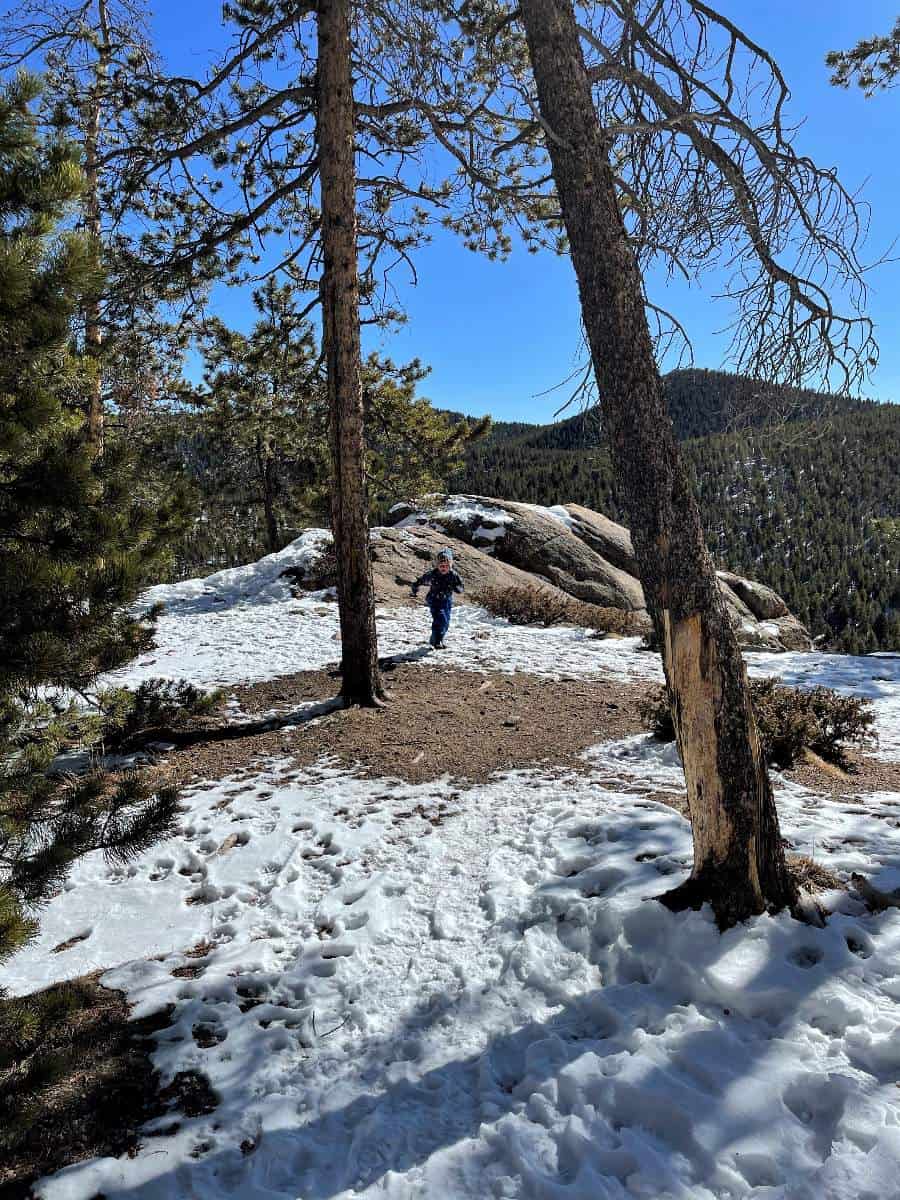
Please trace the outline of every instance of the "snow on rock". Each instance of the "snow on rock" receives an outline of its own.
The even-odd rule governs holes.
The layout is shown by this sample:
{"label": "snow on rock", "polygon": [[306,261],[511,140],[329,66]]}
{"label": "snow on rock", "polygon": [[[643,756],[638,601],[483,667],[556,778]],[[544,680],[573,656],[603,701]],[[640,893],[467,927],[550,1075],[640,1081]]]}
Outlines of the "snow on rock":
{"label": "snow on rock", "polygon": [[164,604],[168,610],[210,612],[222,605],[251,604],[265,604],[289,598],[290,590],[283,574],[290,568],[302,568],[319,557],[332,540],[331,532],[311,527],[283,549],[250,564],[221,570],[205,578],[187,580],[175,584],[154,586],[142,595],[141,600],[148,607],[153,604]]}
{"label": "snow on rock", "polygon": [[463,536],[464,540],[489,553],[493,552],[494,544],[505,535],[506,528],[514,518],[512,513],[480,498],[460,495],[424,497],[420,507],[412,505],[397,505],[389,511],[405,514],[395,523],[397,528],[409,528],[417,526],[427,526],[455,537]]}
{"label": "snow on rock", "polygon": [[576,529],[576,523],[565,506],[561,505],[545,506],[527,503],[522,503],[523,507],[539,514],[556,520],[571,530]]}
{"label": "snow on rock", "polygon": [[[645,614],[645,600],[629,531],[601,514],[576,504],[546,506],[471,495],[432,495],[420,501],[395,505],[391,511],[399,528],[432,529],[495,557],[527,573],[535,581],[547,580],[569,595],[586,602]],[[719,583],[742,646],[791,651],[812,649],[809,633],[778,594],[764,586],[726,572],[719,572]]]}

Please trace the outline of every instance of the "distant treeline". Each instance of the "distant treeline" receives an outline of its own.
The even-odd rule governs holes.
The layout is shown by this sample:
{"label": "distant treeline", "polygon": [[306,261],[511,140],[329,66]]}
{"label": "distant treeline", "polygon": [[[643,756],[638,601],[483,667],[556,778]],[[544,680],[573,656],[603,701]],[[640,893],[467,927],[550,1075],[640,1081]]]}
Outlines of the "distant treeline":
{"label": "distant treeline", "polygon": [[[692,470],[711,549],[719,563],[773,586],[827,646],[849,653],[900,648],[900,407],[797,390],[767,387],[749,379],[718,372],[689,370],[670,373],[665,382],[673,420]],[[581,503],[624,521],[625,516],[616,496],[597,411],[593,410],[548,426],[495,423],[488,438],[472,446],[453,484],[460,490],[537,503]]]}

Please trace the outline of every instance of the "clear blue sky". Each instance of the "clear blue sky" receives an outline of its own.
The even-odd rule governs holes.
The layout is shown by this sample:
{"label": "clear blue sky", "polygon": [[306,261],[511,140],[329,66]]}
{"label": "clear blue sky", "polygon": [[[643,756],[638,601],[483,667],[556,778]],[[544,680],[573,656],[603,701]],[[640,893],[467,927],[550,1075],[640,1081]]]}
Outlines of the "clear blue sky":
{"label": "clear blue sky", "polygon": [[[574,277],[567,259],[529,255],[519,247],[506,263],[491,263],[463,249],[455,237],[440,231],[417,258],[419,281],[416,287],[396,281],[409,321],[400,331],[373,335],[373,346],[401,361],[418,356],[433,369],[422,390],[439,406],[475,414],[490,412],[496,419],[546,421],[568,392],[541,395],[571,374],[579,348],[579,318]],[[795,144],[821,166],[834,166],[847,189],[861,192],[872,208],[867,259],[875,261],[898,234],[897,208],[900,197],[900,88],[866,101],[858,89],[844,91],[830,87],[823,59],[828,50],[850,46],[863,37],[889,30],[897,12],[897,0],[719,0],[717,7],[775,56],[792,91],[791,118],[805,121]],[[209,49],[221,44],[217,0],[155,0],[155,30],[162,53],[175,64],[201,70]],[[870,275],[870,314],[876,322],[881,358],[866,395],[900,401],[900,262],[882,266]],[[709,291],[669,285],[662,299],[683,321],[692,338],[696,366],[724,368],[728,339],[715,333],[725,322],[727,310],[710,303]],[[244,326],[251,320],[246,296],[216,290],[216,310],[233,325]]]}

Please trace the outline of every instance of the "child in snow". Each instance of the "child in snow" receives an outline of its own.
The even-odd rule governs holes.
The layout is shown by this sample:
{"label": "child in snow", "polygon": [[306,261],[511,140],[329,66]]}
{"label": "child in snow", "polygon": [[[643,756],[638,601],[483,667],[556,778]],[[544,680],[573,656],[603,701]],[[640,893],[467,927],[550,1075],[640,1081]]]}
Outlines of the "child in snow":
{"label": "child in snow", "polygon": [[412,584],[412,596],[417,596],[419,587],[428,583],[428,592],[425,601],[432,613],[432,629],[430,639],[430,645],[437,650],[445,648],[443,639],[450,624],[453,592],[463,592],[463,583],[460,576],[453,568],[453,553],[448,547],[439,551],[436,558],[436,566],[424,574]]}

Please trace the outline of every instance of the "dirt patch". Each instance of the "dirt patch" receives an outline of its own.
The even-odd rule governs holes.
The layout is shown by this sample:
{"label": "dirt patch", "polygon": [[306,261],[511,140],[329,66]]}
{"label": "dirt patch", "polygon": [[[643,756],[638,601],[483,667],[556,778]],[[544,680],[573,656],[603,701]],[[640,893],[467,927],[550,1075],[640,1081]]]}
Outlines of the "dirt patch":
{"label": "dirt patch", "polygon": [[790,769],[783,772],[785,777],[795,783],[831,797],[849,796],[882,791],[900,792],[900,763],[884,761],[856,752],[848,754],[843,765],[839,766],[826,762],[814,754],[806,751],[803,761],[798,762]]}
{"label": "dirt patch", "polygon": [[136,1131],[146,1121],[166,1111],[157,1093],[157,1078],[150,1062],[151,1034],[168,1023],[168,1015],[131,1022],[124,994],[101,987],[96,974],[54,986],[29,997],[0,999],[0,1200],[27,1197],[35,1179],[87,1158],[133,1153],[139,1143]]}
{"label": "dirt patch", "polygon": [[690,814],[686,792],[654,791],[649,794],[649,798],[664,804],[671,808],[688,821],[690,821]]}
{"label": "dirt patch", "polygon": [[[473,783],[483,782],[494,773],[546,764],[580,766],[580,753],[590,745],[641,732],[638,705],[644,688],[605,681],[554,681],[522,673],[483,675],[435,666],[400,664],[384,676],[392,698],[386,708],[338,710],[312,723],[227,742],[206,742],[172,754],[169,760],[182,783],[192,779],[214,779],[251,770],[252,764],[267,756],[289,754],[302,766],[329,755],[374,777],[398,777],[416,784],[444,776]],[[245,713],[255,715],[278,709],[280,715],[305,701],[333,698],[339,686],[339,677],[322,671],[304,673],[233,690]]]}

